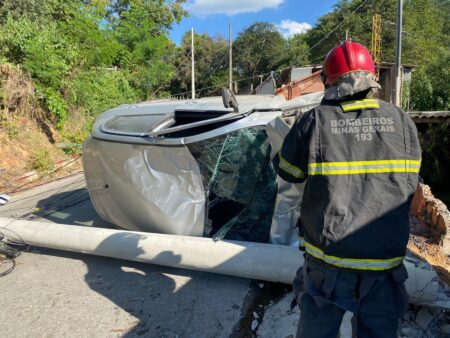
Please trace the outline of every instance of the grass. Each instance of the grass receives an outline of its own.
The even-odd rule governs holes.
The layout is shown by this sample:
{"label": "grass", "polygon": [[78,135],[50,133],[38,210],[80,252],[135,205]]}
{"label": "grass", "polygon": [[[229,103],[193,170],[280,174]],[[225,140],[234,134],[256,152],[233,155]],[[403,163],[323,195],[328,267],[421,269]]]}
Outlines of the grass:
{"label": "grass", "polygon": [[31,165],[32,169],[40,171],[46,171],[50,170],[53,166],[53,162],[52,157],[50,153],[47,149],[44,149],[40,148],[42,149],[37,149],[32,157],[32,160]]}

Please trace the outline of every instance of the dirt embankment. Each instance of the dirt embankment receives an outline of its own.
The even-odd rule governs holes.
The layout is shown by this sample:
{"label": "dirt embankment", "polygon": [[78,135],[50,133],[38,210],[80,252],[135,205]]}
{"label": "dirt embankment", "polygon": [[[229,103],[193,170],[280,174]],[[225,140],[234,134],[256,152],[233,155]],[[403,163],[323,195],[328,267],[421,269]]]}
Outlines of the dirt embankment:
{"label": "dirt embankment", "polygon": [[34,88],[31,78],[15,66],[7,64],[0,64],[0,193],[5,193],[15,186],[13,180],[30,171],[36,171],[40,176],[54,169],[55,164],[71,157],[62,151],[57,145],[61,138],[59,134],[53,126],[51,118],[51,112],[45,112],[41,107]]}

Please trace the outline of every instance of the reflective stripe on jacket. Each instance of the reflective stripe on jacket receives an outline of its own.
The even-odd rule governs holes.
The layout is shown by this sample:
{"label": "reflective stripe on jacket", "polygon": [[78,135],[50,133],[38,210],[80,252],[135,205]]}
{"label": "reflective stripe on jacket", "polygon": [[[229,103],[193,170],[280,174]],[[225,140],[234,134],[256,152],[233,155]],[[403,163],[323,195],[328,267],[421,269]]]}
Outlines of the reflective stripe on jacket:
{"label": "reflective stripe on jacket", "polygon": [[409,205],[417,184],[421,154],[416,127],[408,115],[398,108],[382,100],[365,99],[341,102],[337,101],[323,101],[321,105],[310,111],[297,121],[285,139],[283,145],[273,162],[279,175],[285,180],[296,183],[306,181],[301,210],[300,222],[303,244],[308,254],[338,268],[353,269],[368,271],[386,271],[400,265],[405,254],[409,233]]}

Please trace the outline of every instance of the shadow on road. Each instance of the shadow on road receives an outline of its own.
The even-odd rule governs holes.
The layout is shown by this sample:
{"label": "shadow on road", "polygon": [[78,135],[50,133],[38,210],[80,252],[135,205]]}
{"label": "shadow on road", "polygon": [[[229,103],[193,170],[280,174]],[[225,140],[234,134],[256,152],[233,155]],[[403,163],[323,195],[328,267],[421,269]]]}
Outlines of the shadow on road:
{"label": "shadow on road", "polygon": [[[85,277],[86,282],[90,288],[105,297],[137,319],[124,329],[120,327],[112,329],[123,337],[183,337],[189,328],[189,321],[193,314],[195,302],[195,289],[188,276],[179,277],[185,282],[177,287],[175,281],[161,272],[161,268],[141,263],[109,259],[85,259],[88,271]],[[143,253],[139,245],[140,235],[131,234],[127,239],[133,241],[135,245],[127,247],[126,252],[136,257]],[[120,251],[117,247],[117,240],[113,234],[98,246],[98,252],[104,252],[115,248]],[[181,258],[169,252],[164,252],[165,258],[176,264]]]}
{"label": "shadow on road", "polygon": [[[223,338],[229,336],[234,325],[239,322],[240,308],[235,302],[241,303],[247,291],[248,282],[237,278],[146,264],[130,261],[124,261],[111,259],[95,260],[89,258],[85,260],[88,270],[85,279],[90,288],[105,297],[137,319],[119,335],[122,337],[185,337]],[[110,236],[97,246],[96,253],[107,254],[113,250],[116,254],[120,252],[129,259],[138,259],[144,252],[140,245],[142,235],[130,233],[126,235],[122,232]],[[175,255],[171,251],[167,250],[154,257],[154,261],[164,261],[169,265],[178,265],[181,261],[181,256]],[[120,243],[126,243],[126,247],[121,247]],[[239,335],[239,337],[251,337],[248,335]]]}
{"label": "shadow on road", "polygon": [[[84,279],[89,288],[112,302],[116,307],[111,314],[111,322],[101,324],[111,331],[111,336],[130,337],[203,337],[207,338],[228,337],[235,324],[239,322],[242,302],[248,291],[248,281],[233,277],[215,275],[124,260],[39,248],[36,252],[80,260],[86,264],[87,271]],[[59,192],[50,196],[28,204],[30,212],[23,214],[21,218],[38,220],[42,219],[61,224],[83,225],[97,227],[115,227],[100,218],[95,211],[86,188],[82,187],[68,192]],[[96,251],[106,256],[123,251],[127,253],[127,258],[131,260],[139,257],[143,252],[139,243],[141,235],[130,233],[127,239],[127,247],[121,246],[120,239],[113,234],[98,245]],[[165,261],[175,266],[182,258],[169,250],[161,253],[156,259],[164,257]],[[248,337],[243,334],[238,337]]]}
{"label": "shadow on road", "polygon": [[58,193],[44,199],[38,201],[34,210],[23,217],[30,219],[37,219],[39,218],[46,219],[52,222],[62,224],[69,224],[99,227],[114,228],[114,225],[100,218],[96,212],[91,202],[87,188],[85,187],[74,190]]}

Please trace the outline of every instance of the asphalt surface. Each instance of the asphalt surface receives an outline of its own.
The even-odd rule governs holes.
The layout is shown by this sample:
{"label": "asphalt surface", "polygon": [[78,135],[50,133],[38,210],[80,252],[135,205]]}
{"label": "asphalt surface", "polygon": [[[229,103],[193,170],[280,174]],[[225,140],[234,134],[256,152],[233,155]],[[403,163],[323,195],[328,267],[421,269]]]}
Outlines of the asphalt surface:
{"label": "asphalt surface", "polygon": [[[210,338],[235,337],[294,337],[300,313],[298,309],[290,310],[292,295],[290,286],[219,275],[153,265],[36,247],[23,247],[22,255],[17,258],[15,269],[9,274],[0,278],[0,338],[17,337],[195,337]],[[13,195],[10,202],[0,208],[0,217],[6,217],[76,225],[102,227],[114,227],[97,216],[89,197],[83,176],[81,173]],[[341,338],[350,337],[349,320],[345,319],[341,329]],[[0,264],[0,273],[7,267]]]}
{"label": "asphalt surface", "polygon": [[[87,255],[33,247],[26,250],[16,261],[17,265],[12,273],[0,279],[0,292],[2,296],[0,315],[0,337],[220,337],[239,336],[241,313],[245,312],[244,303],[250,289],[249,280],[111,259]],[[90,201],[82,174],[44,185],[13,196],[10,202],[0,208],[0,217],[22,218],[59,223],[103,227],[112,226],[98,217]]]}

